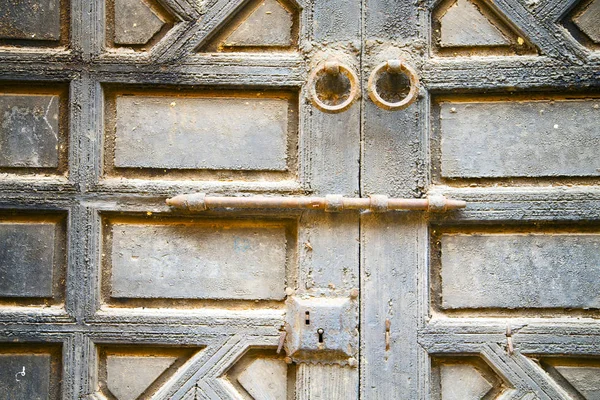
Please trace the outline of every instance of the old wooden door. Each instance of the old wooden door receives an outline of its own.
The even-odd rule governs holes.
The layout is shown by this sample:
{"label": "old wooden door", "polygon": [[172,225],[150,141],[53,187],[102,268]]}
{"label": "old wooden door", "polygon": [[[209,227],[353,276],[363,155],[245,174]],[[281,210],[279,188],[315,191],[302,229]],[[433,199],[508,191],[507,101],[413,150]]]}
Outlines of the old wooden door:
{"label": "old wooden door", "polygon": [[[360,107],[356,104],[344,113],[328,114],[313,109],[304,93],[308,72],[319,63],[309,56],[352,44],[354,49],[339,56],[356,71],[360,41],[360,3],[342,7],[339,1],[249,0],[0,0],[0,173],[2,216],[0,226],[0,399],[223,399],[354,398],[358,391],[358,303],[359,267],[359,214],[341,213],[223,209],[201,213],[175,211],[164,201],[183,192],[226,196],[359,194]],[[334,300],[304,307],[298,313],[313,309],[311,335],[318,340],[317,329],[325,329],[322,340],[333,345],[332,331],[317,322],[347,305],[350,325],[342,351],[318,364],[289,364],[284,351],[276,352],[285,323],[286,301],[309,291]],[[343,9],[343,30],[331,11]],[[336,106],[335,94],[324,100]]]}
{"label": "old wooden door", "polygon": [[[437,1],[337,0],[0,0],[0,398],[13,399],[493,399],[600,399],[600,331],[597,322],[600,301],[599,170],[599,0],[443,0]],[[425,211],[389,211],[393,202],[382,196],[424,200]],[[365,211],[347,210],[342,197],[369,199]],[[447,211],[441,196],[468,201],[465,210]],[[256,206],[256,195],[269,196],[280,206]],[[315,197],[300,208],[285,199]],[[182,194],[197,194],[168,204],[164,200]]]}
{"label": "old wooden door", "polygon": [[[363,99],[361,194],[382,193],[403,198],[438,193],[467,201],[467,209],[445,214],[393,213],[363,215],[361,221],[361,398],[370,399],[600,399],[600,340],[598,326],[600,292],[599,179],[600,173],[600,110],[599,87],[600,1],[508,0],[454,0],[401,2],[370,0],[364,1],[362,71],[365,76],[386,60],[403,59],[417,70],[421,80],[420,100],[405,110],[386,111]],[[389,331],[389,345],[385,344],[386,327]]]}

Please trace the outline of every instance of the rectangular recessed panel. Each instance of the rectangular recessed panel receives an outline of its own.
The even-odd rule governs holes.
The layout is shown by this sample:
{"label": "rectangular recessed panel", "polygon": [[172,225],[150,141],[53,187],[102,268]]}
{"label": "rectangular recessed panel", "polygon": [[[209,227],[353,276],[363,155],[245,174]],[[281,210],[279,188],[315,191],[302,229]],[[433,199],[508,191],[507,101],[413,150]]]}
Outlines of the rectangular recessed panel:
{"label": "rectangular recessed panel", "polygon": [[29,354],[8,353],[4,354],[0,354],[0,398],[4,399],[27,400],[45,400],[55,398],[52,394],[50,378],[52,371],[50,354]]}
{"label": "rectangular recessed panel", "polygon": [[566,308],[583,309],[600,307],[600,234],[549,234],[446,234],[441,237],[441,270],[442,308],[449,309],[474,308]]}
{"label": "rectangular recessed panel", "polygon": [[288,123],[289,100],[273,98],[228,98],[218,97],[210,98],[136,95],[132,96],[116,96],[116,129],[114,167],[181,169],[234,170],[244,171],[287,171]]}
{"label": "rectangular recessed panel", "polygon": [[5,39],[46,40],[54,41],[60,39],[60,12],[61,5],[59,0],[4,0],[0,2],[0,38]]}
{"label": "rectangular recessed panel", "polygon": [[260,225],[231,222],[197,223],[147,224],[116,223],[112,224],[112,259],[110,296],[116,298],[212,299],[283,300],[286,283],[286,230],[284,225]]}
{"label": "rectangular recessed panel", "polygon": [[0,94],[0,167],[19,167],[54,168],[58,167],[59,149],[59,95],[4,94]]}
{"label": "rectangular recessed panel", "polygon": [[54,260],[55,252],[56,223],[16,222],[2,222],[0,226],[0,297],[16,297],[47,298],[52,297]]}
{"label": "rectangular recessed panel", "polygon": [[454,178],[544,177],[563,176],[583,177],[600,176],[600,104],[600,100],[587,99],[583,100],[492,101],[482,102],[444,102],[440,104],[441,154],[441,169],[443,177]]}

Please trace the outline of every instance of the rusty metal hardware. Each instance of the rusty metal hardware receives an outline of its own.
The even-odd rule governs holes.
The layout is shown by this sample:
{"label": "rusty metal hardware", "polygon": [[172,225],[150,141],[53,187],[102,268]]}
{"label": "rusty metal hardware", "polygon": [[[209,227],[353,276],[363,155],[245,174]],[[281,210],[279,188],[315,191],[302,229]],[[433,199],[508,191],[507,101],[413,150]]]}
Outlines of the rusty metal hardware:
{"label": "rusty metal hardware", "polygon": [[[368,90],[369,96],[373,102],[381,108],[388,110],[398,110],[406,108],[415,101],[416,101],[419,90],[419,79],[416,71],[402,60],[388,60],[375,67],[370,76],[368,82]],[[410,84],[410,89],[408,95],[400,101],[395,103],[389,102],[383,99],[377,90],[377,79],[379,75],[385,68],[388,73],[395,74],[403,73],[409,78]]]}
{"label": "rusty metal hardware", "polygon": [[[348,109],[358,97],[359,90],[358,86],[359,82],[357,74],[349,67],[336,60],[332,61],[326,61],[319,63],[315,69],[311,73],[308,80],[308,85],[310,93],[310,97],[313,104],[322,111],[329,113],[336,113],[344,111]],[[336,105],[328,105],[321,100],[318,95],[316,85],[318,76],[323,73],[325,73],[333,75],[344,74],[348,79],[350,83],[350,92],[347,99],[341,103]]]}
{"label": "rusty metal hardware", "polygon": [[390,319],[386,319],[385,324],[385,350],[388,351],[390,350],[391,327],[391,323]]}
{"label": "rusty metal hardware", "polygon": [[512,335],[512,332],[510,324],[507,324],[506,330],[507,346],[507,350],[509,355],[513,355],[514,353],[514,347]]}
{"label": "rusty metal hardware", "polygon": [[351,198],[338,195],[328,195],[324,197],[290,197],[276,196],[272,197],[262,196],[240,197],[230,197],[208,196],[203,193],[179,195],[166,200],[166,204],[174,208],[194,212],[223,208],[250,209],[299,209],[322,210],[329,212],[339,212],[347,210],[369,210],[375,212],[386,212],[394,210],[419,210],[433,212],[442,212],[466,207],[466,201],[448,199],[442,195],[429,196],[423,199],[412,199],[390,198],[384,195],[372,195],[367,198]]}
{"label": "rusty metal hardware", "polygon": [[313,363],[336,364],[356,366],[356,356],[358,349],[358,304],[357,297],[314,297],[307,295],[289,296],[286,302],[287,307],[285,328],[287,332],[285,346],[286,353],[295,363]]}
{"label": "rusty metal hardware", "polygon": [[281,350],[282,350],[285,343],[285,339],[287,334],[287,331],[283,330],[280,335],[278,347],[276,353],[279,354],[280,354]]}

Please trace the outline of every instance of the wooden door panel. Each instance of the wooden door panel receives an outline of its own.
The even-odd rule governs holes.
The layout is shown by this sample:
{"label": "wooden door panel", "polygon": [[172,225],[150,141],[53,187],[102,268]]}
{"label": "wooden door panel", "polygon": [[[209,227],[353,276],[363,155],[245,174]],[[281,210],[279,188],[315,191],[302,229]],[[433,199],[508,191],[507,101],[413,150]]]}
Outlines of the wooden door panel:
{"label": "wooden door panel", "polygon": [[[598,397],[598,249],[598,83],[598,0],[542,1],[516,0],[365,1],[221,0],[203,2],[166,0],[30,0],[31,7],[10,7],[0,2],[0,48],[0,278],[0,365],[0,388],[17,398],[348,399],[587,398]],[[199,192],[225,196],[280,195],[425,197],[434,193],[469,202],[467,209],[439,214],[415,212],[343,212],[217,209],[199,215],[170,208],[164,200],[178,194]],[[277,352],[289,314],[310,306],[315,321],[336,320],[336,308],[318,302],[320,298],[355,298],[360,283],[360,331],[342,332],[353,340],[360,335],[360,357],[353,343],[338,353],[305,348],[291,355]],[[409,92],[409,79],[393,60],[403,60],[419,77],[417,101],[401,110],[389,111],[370,100],[374,91],[391,103]],[[340,113],[324,112],[320,103],[339,105],[350,91],[352,72],[359,76],[355,89],[360,98]],[[342,94],[328,90],[323,74],[339,69]],[[326,351],[332,332],[327,329],[310,338]],[[35,385],[21,386],[33,373],[43,376]],[[392,59],[372,80],[372,70]]]}
{"label": "wooden door panel", "polygon": [[453,184],[455,180],[481,178],[508,180],[514,178],[537,182],[544,178],[553,182],[564,180],[599,176],[593,154],[599,151],[600,140],[595,133],[595,121],[600,113],[599,100],[592,98],[555,98],[546,96],[538,98],[531,96],[521,99],[512,97],[503,99],[486,98],[462,101],[458,99],[435,99],[434,107],[438,108],[438,114],[434,114],[436,129],[435,140],[441,147],[432,151],[436,168],[431,172],[438,181]]}
{"label": "wooden door panel", "polygon": [[[0,131],[0,236],[6,256],[0,262],[0,340],[0,387],[13,398],[116,399],[231,399],[356,398],[358,390],[358,368],[337,362],[296,364],[277,351],[285,321],[287,296],[347,296],[358,287],[359,242],[358,215],[221,209],[198,215],[172,210],[164,200],[180,193],[206,192],[223,195],[359,195],[360,109],[356,104],[343,114],[325,114],[309,104],[305,82],[311,68],[334,56],[356,71],[360,52],[360,3],[340,6],[338,1],[317,2],[285,0],[247,1],[103,0],[85,1],[31,0],[26,7],[0,4]],[[332,18],[332,9],[343,10],[343,18]],[[40,375],[37,385],[29,384],[30,374]]]}
{"label": "wooden door panel", "polygon": [[419,101],[404,110],[390,112],[378,109],[369,99],[364,99],[364,142],[361,178],[362,194],[411,189],[414,196],[436,193],[467,201],[467,209],[441,215],[386,216],[362,215],[361,246],[362,329],[361,390],[363,398],[415,398],[454,399],[529,398],[566,399],[595,398],[597,379],[585,380],[596,371],[600,350],[596,344],[597,286],[592,276],[597,272],[598,182],[595,150],[600,133],[597,122],[598,60],[592,34],[577,26],[577,20],[586,25],[596,6],[593,1],[539,2],[501,0],[489,2],[459,1],[431,1],[411,11],[384,1],[367,1],[367,12],[383,8],[414,28],[379,25],[376,13],[365,18],[364,46],[382,60],[400,58],[417,69],[421,80]]}

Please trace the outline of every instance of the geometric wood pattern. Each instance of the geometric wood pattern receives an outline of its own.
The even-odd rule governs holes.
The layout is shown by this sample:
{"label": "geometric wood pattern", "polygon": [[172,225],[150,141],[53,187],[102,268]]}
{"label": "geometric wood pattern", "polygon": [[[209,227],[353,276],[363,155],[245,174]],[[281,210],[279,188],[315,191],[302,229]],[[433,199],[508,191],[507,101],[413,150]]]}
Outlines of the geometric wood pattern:
{"label": "geometric wood pattern", "polygon": [[[428,352],[435,354],[458,355],[467,353],[478,354],[501,376],[505,377],[508,388],[503,392],[510,398],[520,398],[528,393],[536,393],[538,398],[550,400],[559,399],[570,400],[555,378],[547,373],[532,357],[527,356],[522,352],[533,353],[542,349],[554,348],[556,352],[563,348],[560,344],[544,343],[546,341],[560,341],[560,338],[545,338],[541,335],[515,335],[513,340],[518,348],[512,355],[508,353],[506,345],[492,343],[493,339],[484,335],[477,335],[481,339],[471,340],[461,340],[457,338],[452,338],[453,334],[441,335],[434,333],[442,330],[458,332],[462,329],[457,326],[453,328],[449,325],[442,323],[433,328],[428,328],[423,334],[420,342]],[[569,376],[578,385],[582,375],[590,372],[588,367],[581,371],[575,371]],[[586,349],[591,354],[600,354],[600,344]],[[528,330],[533,331],[544,332],[537,326],[527,326]],[[594,391],[594,382],[590,382],[585,389]],[[588,338],[580,338],[581,343],[594,339]],[[503,335],[497,335],[496,341],[500,342]],[[555,363],[560,363],[560,358],[556,357]],[[486,328],[490,331],[491,325]],[[452,342],[452,347],[447,346]],[[471,333],[477,331],[471,329]],[[506,344],[506,336],[503,340]]]}
{"label": "geometric wood pattern", "polygon": [[595,44],[600,44],[600,0],[594,0],[587,6],[583,12],[573,19],[575,25],[591,39]]}
{"label": "geometric wood pattern", "polygon": [[201,48],[201,51],[208,52],[234,51],[238,52],[251,51],[286,50],[292,49],[297,42],[298,18],[296,7],[283,0],[256,0],[251,2],[237,13],[234,18],[213,35],[209,42]]}
{"label": "geometric wood pattern", "polygon": [[[68,140],[68,174],[24,173],[0,175],[0,206],[6,215],[51,211],[65,213],[65,273],[58,282],[66,294],[52,308],[23,303],[0,308],[0,341],[61,344],[62,376],[59,399],[100,398],[98,368],[103,363],[96,347],[110,346],[191,349],[190,358],[172,368],[173,374],[150,385],[157,399],[239,399],[241,393],[227,375],[250,349],[276,349],[285,315],[281,300],[216,302],[206,298],[174,304],[168,299],[150,299],[149,308],[124,298],[105,304],[103,223],[116,214],[128,224],[143,218],[159,221],[172,213],[163,200],[177,193],[212,192],[233,195],[273,194],[366,196],[373,193],[415,198],[433,192],[468,201],[468,207],[455,213],[324,214],[308,211],[283,216],[294,220],[292,233],[285,236],[291,255],[285,283],[301,292],[318,291],[327,294],[360,286],[361,332],[360,370],[337,365],[303,364],[287,368],[295,371],[295,382],[288,381],[288,393],[295,391],[298,399],[358,399],[394,399],[431,397],[431,358],[481,357],[501,378],[507,398],[563,399],[568,386],[549,374],[535,361],[547,357],[593,358],[599,356],[597,309],[565,309],[458,310],[451,315],[440,315],[432,306],[429,263],[431,231],[439,226],[482,227],[572,223],[571,230],[583,229],[600,222],[600,193],[597,177],[525,180],[508,177],[499,183],[480,178],[439,184],[431,179],[432,143],[431,96],[459,94],[474,98],[489,91],[511,102],[516,91],[526,99],[542,89],[560,97],[569,92],[587,100],[597,94],[598,60],[557,22],[570,15],[574,1],[494,0],[492,8],[479,10],[511,43],[510,52],[476,45],[466,53],[455,47],[443,57],[430,57],[443,50],[431,45],[432,11],[440,2],[302,0],[287,9],[293,17],[290,49],[266,47],[232,51],[213,50],[206,44],[218,38],[222,27],[233,27],[245,6],[251,13],[260,2],[237,0],[160,0],[166,14],[171,15],[174,25],[163,27],[144,45],[125,45],[140,52],[114,49],[110,1],[61,1],[69,24],[59,24],[62,47],[52,47],[57,40],[27,40],[29,48],[3,45],[0,49],[0,80],[35,85],[65,84],[65,136]],[[119,176],[104,173],[105,161],[106,90],[116,87],[122,90],[133,86],[148,93],[189,89],[242,91],[252,89],[257,99],[266,90],[287,90],[297,93],[298,137],[291,147],[299,149],[297,173],[248,179],[242,174],[166,175],[161,167]],[[321,52],[341,56],[364,76],[376,65],[389,58],[404,58],[419,71],[422,97],[405,111],[383,111],[365,97],[342,114],[322,114],[304,99],[306,78]],[[230,211],[212,213],[209,218],[256,219],[255,213]],[[562,368],[557,368],[574,389],[580,382]],[[511,325],[515,352],[508,353],[507,323]],[[538,49],[518,52],[519,38]],[[41,26],[56,36],[56,22]],[[507,34],[494,16],[514,28]],[[155,2],[143,0],[160,18]],[[470,369],[466,375],[486,388]],[[263,219],[279,218],[283,215],[260,214]]]}
{"label": "geometric wood pattern", "polygon": [[121,45],[144,45],[162,28],[165,23],[143,0],[115,0],[115,22],[114,43]]}
{"label": "geometric wood pattern", "polygon": [[479,400],[485,396],[492,389],[492,385],[473,367],[469,365],[464,365],[459,364],[455,365],[441,365],[441,396],[442,400]]}
{"label": "geometric wood pattern", "polygon": [[176,359],[175,357],[148,357],[108,356],[106,362],[107,376],[107,380],[106,384],[109,391],[120,400],[136,400],[165,370],[171,366]]}
{"label": "geometric wood pattern", "polygon": [[[164,37],[176,24],[182,23],[182,16],[175,12],[178,8],[167,7],[159,0],[106,0],[105,43],[107,50],[119,51],[124,55],[136,51],[145,52],[154,50],[154,46],[161,42]],[[178,27],[185,29],[185,25]]]}
{"label": "geometric wood pattern", "polygon": [[471,354],[458,356],[446,355],[432,356],[431,361],[431,379],[432,381],[430,398],[440,400],[465,399],[489,399],[496,398],[501,394],[507,392],[507,383],[481,358]]}
{"label": "geometric wood pattern", "polygon": [[434,43],[437,45],[436,49],[438,54],[447,56],[468,55],[508,55],[532,53],[534,49],[523,36],[512,26],[490,5],[478,0],[446,0],[439,3],[432,15]]}
{"label": "geometric wood pattern", "polygon": [[257,46],[279,46],[284,47],[292,45],[292,20],[293,16],[276,0],[264,0],[260,6],[254,10],[250,16],[241,23],[225,40],[223,45],[228,47]]}
{"label": "geometric wood pattern", "polygon": [[227,380],[223,380],[224,383],[229,384],[245,399],[265,400],[270,399],[274,400],[288,398],[288,387],[289,379],[294,372],[294,366],[286,364],[283,354],[276,354],[274,348],[270,349],[263,349],[255,348],[250,350],[227,371],[225,376]]}
{"label": "geometric wood pattern", "polygon": [[587,50],[597,51],[600,50],[600,1],[596,0],[580,0],[567,10],[566,14],[561,16],[562,27],[566,29],[571,36],[583,46],[587,47]]}
{"label": "geometric wood pattern", "polygon": [[198,348],[184,348],[169,346],[121,346],[100,345],[95,349],[98,353],[98,375],[93,374],[101,391],[93,394],[98,397],[102,395],[121,400],[133,400],[155,396],[174,376],[178,374],[180,369],[187,364],[189,359],[198,354]]}
{"label": "geometric wood pattern", "polygon": [[285,399],[287,395],[287,364],[282,360],[273,360],[257,359],[239,376],[238,381],[251,396],[256,400],[270,400]]}
{"label": "geometric wood pattern", "polygon": [[500,30],[477,9],[476,5],[467,0],[457,0],[456,4],[447,10],[440,20],[441,28],[441,38],[440,42],[441,46],[446,47],[483,46],[505,46],[510,44],[509,40],[504,36]]}
{"label": "geometric wood pattern", "polygon": [[539,364],[554,381],[568,394],[569,398],[576,399],[600,399],[600,365],[598,357],[569,357],[551,356],[549,357],[542,357],[538,359]]}
{"label": "geometric wood pattern", "polygon": [[600,367],[593,367],[561,366],[557,366],[556,369],[586,400],[600,399]]}

